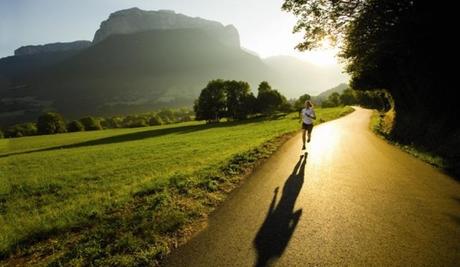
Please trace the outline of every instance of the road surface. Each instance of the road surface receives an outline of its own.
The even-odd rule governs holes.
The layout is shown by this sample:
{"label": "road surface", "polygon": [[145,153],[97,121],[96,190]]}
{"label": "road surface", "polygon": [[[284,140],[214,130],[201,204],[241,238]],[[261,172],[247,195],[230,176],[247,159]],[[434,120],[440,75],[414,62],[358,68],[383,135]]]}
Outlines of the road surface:
{"label": "road surface", "polygon": [[301,158],[301,136],[297,135],[286,143],[263,165],[258,168],[209,218],[207,227],[188,242],[177,249],[163,262],[164,266],[342,266],[460,266],[460,183],[427,164],[392,146],[374,135],[368,128],[371,111],[358,108],[355,112],[343,118],[317,126],[313,130],[312,141],[307,147],[308,155]]}

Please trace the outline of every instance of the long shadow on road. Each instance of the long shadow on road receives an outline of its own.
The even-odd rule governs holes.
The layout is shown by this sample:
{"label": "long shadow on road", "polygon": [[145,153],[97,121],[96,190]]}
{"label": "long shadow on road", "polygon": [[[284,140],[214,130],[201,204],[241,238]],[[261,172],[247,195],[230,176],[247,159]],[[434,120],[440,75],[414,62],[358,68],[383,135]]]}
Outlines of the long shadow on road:
{"label": "long shadow on road", "polygon": [[305,152],[305,156],[302,155],[284,185],[281,198],[275,208],[279,187],[275,189],[273,198],[269,207],[268,213],[253,242],[254,247],[257,251],[257,261],[255,266],[260,267],[268,265],[270,261],[280,257],[283,253],[289,242],[298,223],[302,213],[301,209],[294,211],[295,203],[303,185],[307,155]]}

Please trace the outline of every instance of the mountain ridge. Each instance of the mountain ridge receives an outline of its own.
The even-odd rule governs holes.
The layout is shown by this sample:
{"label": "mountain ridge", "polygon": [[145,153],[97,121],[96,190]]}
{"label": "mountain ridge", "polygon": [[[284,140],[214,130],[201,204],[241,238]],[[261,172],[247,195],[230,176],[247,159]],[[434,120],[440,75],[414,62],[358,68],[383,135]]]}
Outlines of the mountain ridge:
{"label": "mountain ridge", "polygon": [[230,46],[239,47],[240,43],[239,33],[233,25],[224,26],[222,23],[197,17],[191,17],[169,10],[153,10],[147,11],[136,8],[125,9],[117,11],[110,14],[108,19],[102,22],[99,28],[96,32],[93,39],[93,43],[97,43],[103,40],[113,34],[127,34],[160,29],[181,29],[198,28],[203,30],[209,34],[217,37],[222,43]]}
{"label": "mountain ridge", "polygon": [[81,50],[87,48],[92,45],[92,41],[82,40],[70,42],[61,42],[51,43],[40,45],[32,45],[22,46],[15,50],[14,52],[14,56],[29,55],[54,52],[74,50]]}
{"label": "mountain ridge", "polygon": [[[62,113],[68,119],[89,115],[106,116],[148,111],[165,107],[191,106],[201,90],[209,80],[218,79],[243,80],[249,82],[255,94],[260,81],[268,81],[271,85],[289,98],[297,97],[306,93],[313,95],[315,76],[328,76],[327,71],[319,75],[312,65],[290,57],[282,57],[263,59],[249,50],[237,45],[229,45],[222,41],[222,35],[199,27],[179,28],[167,28],[130,33],[113,33],[83,49],[71,49],[34,53],[7,57],[0,59],[0,125],[33,120],[42,112],[52,110]],[[223,35],[227,34],[223,25],[218,22],[218,28],[224,31]],[[171,11],[160,11],[169,15],[176,14]],[[125,9],[121,14],[127,14]]]}

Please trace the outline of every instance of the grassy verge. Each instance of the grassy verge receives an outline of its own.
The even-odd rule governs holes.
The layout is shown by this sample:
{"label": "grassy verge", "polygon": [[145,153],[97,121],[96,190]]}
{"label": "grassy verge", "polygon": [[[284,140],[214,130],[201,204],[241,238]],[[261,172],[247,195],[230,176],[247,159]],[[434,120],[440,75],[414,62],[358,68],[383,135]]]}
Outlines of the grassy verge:
{"label": "grassy verge", "polygon": [[373,112],[370,123],[370,127],[372,131],[385,140],[404,151],[432,165],[443,169],[446,168],[446,164],[442,157],[425,151],[421,148],[417,147],[413,145],[404,145],[394,141],[390,140],[390,134],[394,116],[394,112],[390,110],[387,114],[376,111]]}
{"label": "grassy verge", "polygon": [[[4,258],[0,264],[68,266],[85,265],[127,266],[154,265],[175,246],[185,240],[207,216],[260,160],[266,158],[282,144],[284,139],[299,128],[295,113],[275,120],[258,119],[241,122],[228,122],[215,125],[207,125],[197,122],[155,127],[20,138],[12,140],[2,140],[0,156],[0,254]],[[317,109],[318,121],[326,121],[350,112],[350,108]]]}

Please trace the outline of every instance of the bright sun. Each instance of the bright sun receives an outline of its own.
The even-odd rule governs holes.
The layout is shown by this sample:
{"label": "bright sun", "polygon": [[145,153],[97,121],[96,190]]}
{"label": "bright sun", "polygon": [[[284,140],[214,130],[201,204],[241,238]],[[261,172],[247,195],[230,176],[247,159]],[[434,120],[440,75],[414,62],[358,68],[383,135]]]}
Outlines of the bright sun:
{"label": "bright sun", "polygon": [[336,55],[337,55],[339,50],[331,45],[329,41],[327,40],[326,40],[322,42],[320,47],[316,49],[309,51],[302,52],[300,56],[305,60],[317,65],[323,66],[332,65],[338,64],[338,63]]}

